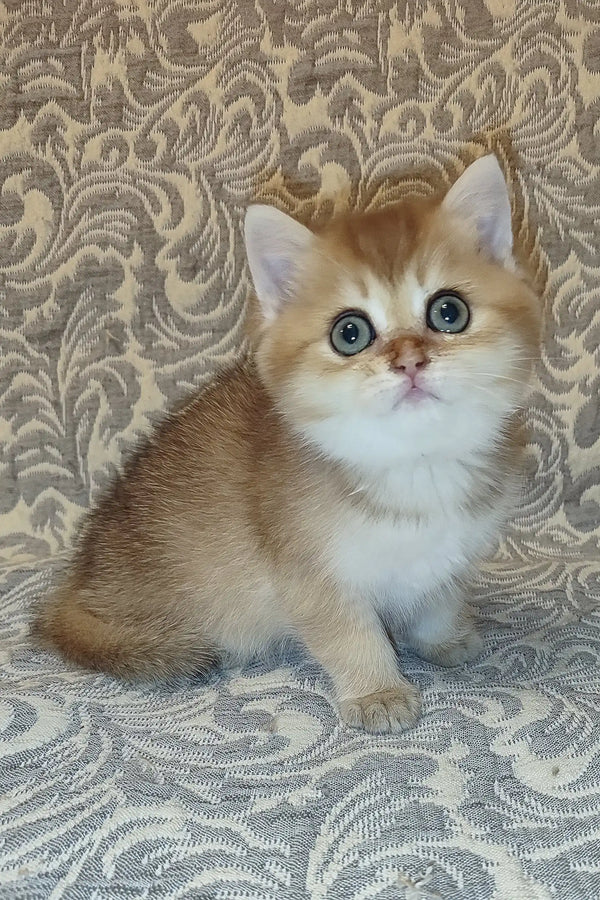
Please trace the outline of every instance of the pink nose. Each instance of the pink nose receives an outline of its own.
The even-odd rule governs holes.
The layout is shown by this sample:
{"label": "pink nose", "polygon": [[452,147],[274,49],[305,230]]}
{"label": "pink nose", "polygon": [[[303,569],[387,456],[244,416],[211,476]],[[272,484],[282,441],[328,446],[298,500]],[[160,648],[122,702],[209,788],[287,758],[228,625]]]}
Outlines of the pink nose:
{"label": "pink nose", "polygon": [[425,368],[430,361],[425,343],[421,336],[410,333],[405,333],[399,335],[385,347],[387,359],[392,370],[407,375],[414,382],[417,374]]}
{"label": "pink nose", "polygon": [[399,360],[393,362],[392,367],[397,371],[402,372],[408,376],[413,381],[414,381],[418,372],[426,367],[429,361],[427,358],[421,358],[419,359],[413,359],[400,362]]}

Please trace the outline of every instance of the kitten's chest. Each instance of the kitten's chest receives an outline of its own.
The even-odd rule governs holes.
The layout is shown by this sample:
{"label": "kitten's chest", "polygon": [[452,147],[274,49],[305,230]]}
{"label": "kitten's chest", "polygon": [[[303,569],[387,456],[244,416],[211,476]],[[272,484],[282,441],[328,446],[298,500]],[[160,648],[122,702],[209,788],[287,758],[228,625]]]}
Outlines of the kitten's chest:
{"label": "kitten's chest", "polygon": [[352,590],[384,597],[416,598],[437,589],[468,568],[487,548],[497,533],[499,522],[503,516],[503,501],[493,505],[471,505],[462,485],[458,484],[445,489],[431,484],[420,486],[418,477],[399,485],[389,484],[379,497],[387,495],[388,507],[364,504],[362,508],[356,504],[346,509],[336,533],[330,540],[328,549],[329,561],[338,579]]}

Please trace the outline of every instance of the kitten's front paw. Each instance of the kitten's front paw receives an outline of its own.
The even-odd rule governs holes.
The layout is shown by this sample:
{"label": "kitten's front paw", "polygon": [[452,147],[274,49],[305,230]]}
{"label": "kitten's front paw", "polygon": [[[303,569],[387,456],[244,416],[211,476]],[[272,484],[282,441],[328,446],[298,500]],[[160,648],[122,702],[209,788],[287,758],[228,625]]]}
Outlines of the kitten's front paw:
{"label": "kitten's front paw", "polygon": [[421,704],[420,691],[407,681],[403,685],[369,694],[360,698],[343,700],[340,705],[341,716],[348,725],[355,728],[361,728],[372,733],[385,733],[402,731],[414,725],[418,717]]}
{"label": "kitten's front paw", "polygon": [[475,628],[461,635],[458,639],[450,643],[435,645],[421,645],[414,647],[421,657],[434,664],[446,667],[458,666],[477,658],[483,650],[483,640]]}

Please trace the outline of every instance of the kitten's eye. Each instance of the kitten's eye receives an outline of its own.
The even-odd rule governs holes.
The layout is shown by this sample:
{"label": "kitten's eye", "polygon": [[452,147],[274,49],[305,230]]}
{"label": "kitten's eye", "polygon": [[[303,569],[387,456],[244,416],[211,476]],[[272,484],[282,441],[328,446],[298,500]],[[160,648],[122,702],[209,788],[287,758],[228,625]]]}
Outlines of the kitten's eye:
{"label": "kitten's eye", "polygon": [[335,321],[330,334],[330,340],[333,347],[340,354],[346,356],[355,355],[368,347],[373,341],[375,337],[375,332],[368,318],[360,312],[344,312]]}
{"label": "kitten's eye", "polygon": [[455,292],[444,291],[433,297],[430,301],[427,310],[426,322],[429,328],[438,332],[457,333],[464,331],[469,323],[470,313],[467,303]]}

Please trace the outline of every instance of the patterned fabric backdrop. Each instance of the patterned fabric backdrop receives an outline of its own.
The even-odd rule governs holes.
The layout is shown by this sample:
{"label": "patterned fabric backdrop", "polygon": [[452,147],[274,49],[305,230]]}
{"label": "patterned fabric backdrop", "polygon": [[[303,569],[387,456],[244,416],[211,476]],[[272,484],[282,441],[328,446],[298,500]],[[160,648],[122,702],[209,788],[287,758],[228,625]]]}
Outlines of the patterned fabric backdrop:
{"label": "patterned fabric backdrop", "polygon": [[[318,898],[571,900],[600,898],[600,587],[599,298],[598,225],[599,214],[600,8],[596,0],[100,0],[3,0],[0,9],[0,520],[2,566],[0,736],[0,898]],[[406,670],[424,691],[424,717],[411,733],[376,738],[340,726],[322,673],[302,655],[219,676],[210,684],[136,689],[70,668],[32,647],[27,632],[31,606],[48,586],[56,563],[68,549],[78,518],[133,443],[166,405],[197,386],[239,352],[248,279],[241,237],[242,210],[254,199],[274,203],[307,223],[323,221],[338,209],[376,207],[406,193],[445,189],[475,156],[494,149],[511,185],[516,233],[545,298],[547,328],[530,409],[532,440],[520,511],[477,587],[487,646],[481,660],[463,669],[444,672],[406,653]]]}

